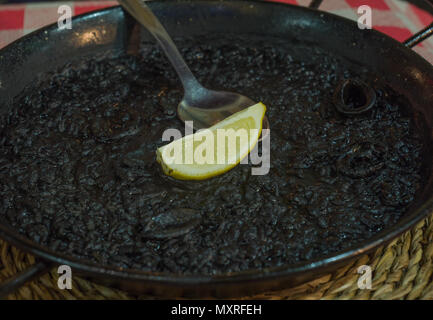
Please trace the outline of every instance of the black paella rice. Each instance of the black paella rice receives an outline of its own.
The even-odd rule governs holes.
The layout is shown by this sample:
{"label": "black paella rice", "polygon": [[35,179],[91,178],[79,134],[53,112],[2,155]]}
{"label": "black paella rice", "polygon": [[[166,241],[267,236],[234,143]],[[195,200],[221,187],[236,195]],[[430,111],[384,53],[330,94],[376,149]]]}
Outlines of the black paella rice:
{"label": "black paella rice", "polygon": [[[304,48],[305,54],[297,56],[287,49],[259,40],[244,43],[232,39],[217,41],[202,39],[194,44],[185,39],[179,42],[183,54],[195,73],[208,87],[226,89],[242,93],[267,105],[271,129],[271,169],[267,176],[253,176],[249,165],[240,165],[224,175],[206,181],[181,184],[163,177],[155,158],[155,150],[162,145],[162,132],[168,128],[184,129],[176,115],[176,107],[182,96],[182,89],[175,74],[160,51],[152,45],[145,46],[140,54],[100,59],[93,58],[66,66],[52,74],[46,74],[15,99],[8,113],[0,117],[0,218],[27,237],[54,250],[108,265],[161,272],[214,274],[290,264],[322,257],[345,249],[396,223],[405,213],[423,182],[421,177],[422,137],[413,124],[406,100],[364,70],[347,70],[340,67],[341,61],[321,50]],[[373,86],[377,96],[375,106],[368,112],[354,116],[345,116],[336,111],[332,96],[337,84],[346,78],[362,78]]]}

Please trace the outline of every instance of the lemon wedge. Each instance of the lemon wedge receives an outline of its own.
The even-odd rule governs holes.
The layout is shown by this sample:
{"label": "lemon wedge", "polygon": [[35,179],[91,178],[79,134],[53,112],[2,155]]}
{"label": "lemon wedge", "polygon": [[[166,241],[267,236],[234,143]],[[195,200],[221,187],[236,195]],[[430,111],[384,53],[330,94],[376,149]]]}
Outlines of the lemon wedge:
{"label": "lemon wedge", "polygon": [[186,136],[161,147],[157,151],[157,160],[166,175],[182,180],[204,180],[224,173],[236,166],[244,158],[250,153],[257,143],[261,133],[263,120],[266,110],[266,105],[259,103],[234,114],[211,127]]}

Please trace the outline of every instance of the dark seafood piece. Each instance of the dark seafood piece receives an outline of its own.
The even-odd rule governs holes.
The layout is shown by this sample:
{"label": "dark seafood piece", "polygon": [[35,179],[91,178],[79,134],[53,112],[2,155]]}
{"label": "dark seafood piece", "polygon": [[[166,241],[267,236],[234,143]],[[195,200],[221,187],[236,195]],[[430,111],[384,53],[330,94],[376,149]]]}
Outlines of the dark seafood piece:
{"label": "dark seafood piece", "polygon": [[334,101],[336,109],[341,113],[348,115],[352,115],[359,114],[369,111],[374,105],[376,101],[376,94],[374,90],[369,86],[363,82],[359,80],[353,80],[349,79],[342,82],[337,88],[334,94]]}
{"label": "dark seafood piece", "polygon": [[181,236],[191,231],[199,224],[201,217],[198,211],[196,210],[184,208],[176,208],[166,212],[161,213],[151,218],[151,219],[144,227],[142,231],[143,232],[142,237],[146,239],[166,239]]}
{"label": "dark seafood piece", "polygon": [[367,142],[350,146],[348,150],[337,162],[337,170],[347,176],[354,178],[360,178],[370,176],[382,168],[384,167],[387,150],[387,146],[378,142]]}

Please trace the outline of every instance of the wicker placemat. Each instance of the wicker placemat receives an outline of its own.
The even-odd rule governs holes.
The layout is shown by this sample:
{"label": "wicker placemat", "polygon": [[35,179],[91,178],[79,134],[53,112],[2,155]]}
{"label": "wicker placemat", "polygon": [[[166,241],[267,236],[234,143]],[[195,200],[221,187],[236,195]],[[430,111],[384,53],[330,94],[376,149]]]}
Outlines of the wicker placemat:
{"label": "wicker placemat", "polygon": [[[430,216],[408,232],[385,247],[379,248],[375,253],[363,256],[355,262],[333,273],[297,287],[277,292],[271,292],[244,298],[263,299],[433,299],[433,216]],[[87,281],[74,276],[72,290],[60,290],[57,286],[58,275],[55,269],[51,272],[22,287],[15,293],[10,295],[8,299],[137,299],[154,298],[147,296],[134,296],[124,292]],[[0,283],[17,272],[34,263],[34,257],[23,252],[1,240],[0,241]],[[359,275],[357,271],[360,265],[367,265],[371,267],[372,273],[372,290],[366,289],[362,290],[358,288]]]}

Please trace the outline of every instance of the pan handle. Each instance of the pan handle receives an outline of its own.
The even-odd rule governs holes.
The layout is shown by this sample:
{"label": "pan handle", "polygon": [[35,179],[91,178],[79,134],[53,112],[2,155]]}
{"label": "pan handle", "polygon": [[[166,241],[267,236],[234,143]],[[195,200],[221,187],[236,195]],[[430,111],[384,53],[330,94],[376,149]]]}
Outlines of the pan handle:
{"label": "pan handle", "polygon": [[0,299],[6,299],[7,296],[15,291],[26,283],[48,272],[52,269],[53,265],[54,264],[42,261],[37,261],[36,263],[24,270],[18,273],[4,282],[0,284]]}
{"label": "pan handle", "polygon": [[433,23],[431,23],[431,24],[411,37],[403,42],[404,45],[410,48],[414,47],[415,46],[428,38],[433,35]]}

